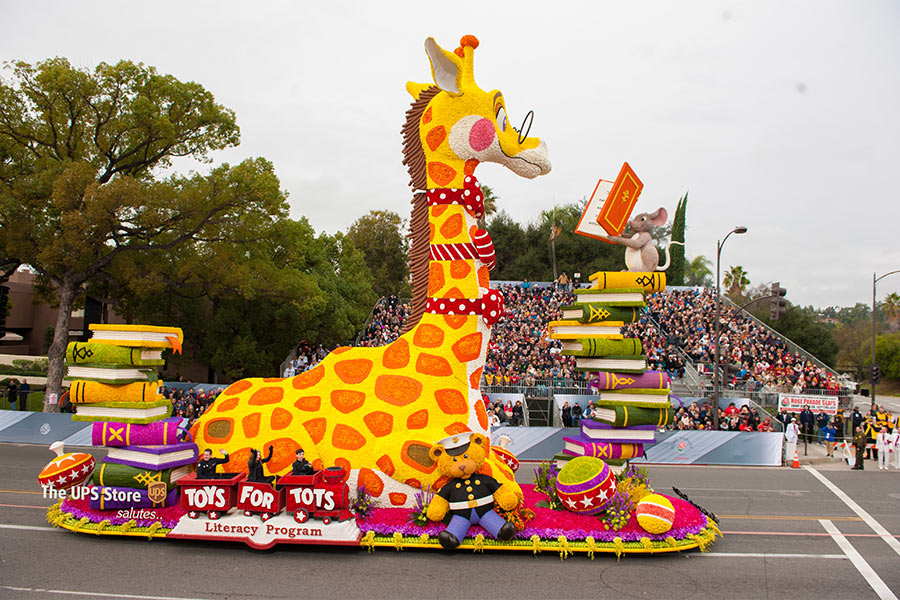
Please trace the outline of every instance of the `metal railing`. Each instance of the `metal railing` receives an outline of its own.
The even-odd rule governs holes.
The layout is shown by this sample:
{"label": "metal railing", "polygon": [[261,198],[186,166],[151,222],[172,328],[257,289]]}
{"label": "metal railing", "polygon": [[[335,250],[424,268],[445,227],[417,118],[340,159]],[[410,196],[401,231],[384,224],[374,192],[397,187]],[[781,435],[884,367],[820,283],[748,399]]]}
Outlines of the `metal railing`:
{"label": "metal railing", "polygon": [[542,379],[526,384],[524,382],[503,384],[487,384],[483,379],[480,388],[483,393],[509,393],[522,394],[532,397],[548,398],[556,394],[590,395],[591,393],[588,380],[555,379]]}

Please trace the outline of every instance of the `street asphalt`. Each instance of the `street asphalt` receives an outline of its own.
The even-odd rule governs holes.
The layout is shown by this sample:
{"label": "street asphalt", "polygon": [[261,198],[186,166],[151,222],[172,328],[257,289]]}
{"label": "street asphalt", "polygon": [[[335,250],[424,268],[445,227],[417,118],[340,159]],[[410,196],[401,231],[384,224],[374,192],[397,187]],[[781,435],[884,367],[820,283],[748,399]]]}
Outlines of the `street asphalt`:
{"label": "street asphalt", "polygon": [[[900,471],[880,472],[870,460],[864,472],[851,471],[838,462],[808,465],[800,469],[690,466],[649,466],[653,488],[667,494],[674,485],[720,518],[724,535],[707,554],[694,551],[674,555],[624,556],[600,555],[592,561],[580,554],[561,561],[556,553],[447,553],[440,551],[330,549],[296,546],[257,551],[239,543],[210,543],[84,535],[48,527],[44,509],[53,502],[42,497],[35,476],[52,456],[45,447],[0,443],[0,599],[74,598],[187,599],[327,598],[345,600],[357,598],[519,598],[788,599],[797,600],[896,598],[900,591]],[[520,473],[527,482],[531,469],[525,466]]]}

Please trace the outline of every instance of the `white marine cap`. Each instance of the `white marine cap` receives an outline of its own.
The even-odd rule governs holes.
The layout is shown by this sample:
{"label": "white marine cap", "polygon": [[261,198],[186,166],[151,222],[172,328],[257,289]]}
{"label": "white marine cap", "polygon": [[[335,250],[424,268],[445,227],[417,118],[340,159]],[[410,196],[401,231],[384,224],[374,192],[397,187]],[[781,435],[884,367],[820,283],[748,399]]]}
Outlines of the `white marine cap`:
{"label": "white marine cap", "polygon": [[443,446],[448,455],[454,456],[463,453],[468,447],[471,441],[471,438],[474,432],[464,432],[441,439],[436,443]]}

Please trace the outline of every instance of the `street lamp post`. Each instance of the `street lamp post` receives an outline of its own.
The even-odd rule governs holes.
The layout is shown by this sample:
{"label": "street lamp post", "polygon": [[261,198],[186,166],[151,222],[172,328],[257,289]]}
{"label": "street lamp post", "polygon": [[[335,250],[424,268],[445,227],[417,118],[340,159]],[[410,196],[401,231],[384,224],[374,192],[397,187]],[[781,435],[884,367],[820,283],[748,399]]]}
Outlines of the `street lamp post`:
{"label": "street lamp post", "polygon": [[878,277],[873,272],[873,288],[872,311],[872,356],[870,370],[870,375],[871,407],[874,408],[875,404],[875,394],[876,384],[874,374],[874,367],[876,364],[876,350],[875,346],[876,342],[876,286],[877,282],[886,277],[893,274],[900,273],[900,270],[895,270]]}
{"label": "street lamp post", "polygon": [[747,232],[747,227],[743,226],[737,226],[726,235],[725,238],[717,242],[716,269],[716,306],[714,328],[714,366],[713,379],[714,383],[713,424],[714,430],[719,431],[719,385],[720,353],[719,349],[721,304],[720,293],[720,259],[722,248],[731,234],[743,234]]}

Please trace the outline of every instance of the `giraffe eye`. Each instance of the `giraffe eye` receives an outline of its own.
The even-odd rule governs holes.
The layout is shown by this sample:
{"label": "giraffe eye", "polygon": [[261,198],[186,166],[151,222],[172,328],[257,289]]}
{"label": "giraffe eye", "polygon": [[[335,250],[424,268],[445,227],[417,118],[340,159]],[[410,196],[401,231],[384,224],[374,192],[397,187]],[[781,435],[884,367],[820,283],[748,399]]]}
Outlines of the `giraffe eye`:
{"label": "giraffe eye", "polygon": [[501,132],[505,132],[507,127],[507,117],[506,112],[503,106],[499,106],[497,112],[496,117],[496,121],[499,128]]}

